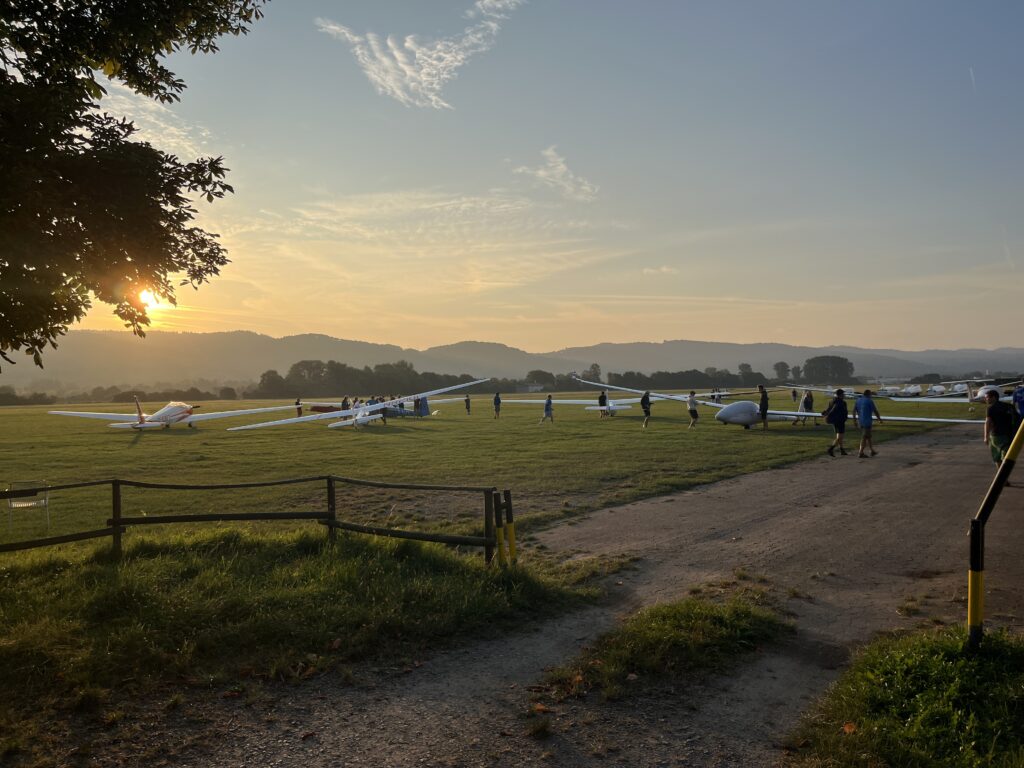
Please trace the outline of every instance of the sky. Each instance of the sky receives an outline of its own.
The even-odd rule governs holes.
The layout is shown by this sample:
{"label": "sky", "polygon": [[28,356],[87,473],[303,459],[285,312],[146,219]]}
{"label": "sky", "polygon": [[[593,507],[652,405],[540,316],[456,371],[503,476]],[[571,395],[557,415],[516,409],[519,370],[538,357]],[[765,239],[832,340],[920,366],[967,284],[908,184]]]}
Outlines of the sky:
{"label": "sky", "polygon": [[[421,348],[469,340],[497,341],[536,353],[595,343],[685,339],[907,349],[1022,346],[1024,267],[1024,3],[931,0],[837,2],[605,0],[274,0],[248,36],[223,39],[216,55],[173,54],[167,65],[189,85],[178,104],[165,108],[111,83],[103,107],[133,117],[143,138],[182,157],[223,154],[236,194],[212,204],[198,203],[201,226],[220,235],[233,262],[201,290],[181,289],[178,306],[153,309],[154,329],[200,331],[251,330],[275,336],[310,333]],[[118,328],[107,306],[98,304],[80,327]]]}

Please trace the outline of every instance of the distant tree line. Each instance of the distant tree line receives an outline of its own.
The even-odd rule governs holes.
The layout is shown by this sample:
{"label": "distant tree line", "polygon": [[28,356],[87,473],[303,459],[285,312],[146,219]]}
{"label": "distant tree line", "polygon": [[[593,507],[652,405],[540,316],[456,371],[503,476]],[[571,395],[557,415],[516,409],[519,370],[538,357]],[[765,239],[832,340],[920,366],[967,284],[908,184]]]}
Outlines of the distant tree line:
{"label": "distant tree line", "polygon": [[[442,388],[472,381],[476,378],[468,374],[455,375],[416,371],[412,364],[402,361],[359,368],[335,361],[305,360],[294,363],[284,377],[275,370],[268,370],[263,373],[256,388],[245,391],[248,398],[314,397],[379,394],[408,394]],[[493,385],[487,384],[466,391],[489,391]]]}
{"label": "distant tree line", "polygon": [[17,395],[13,387],[7,386],[0,386],[0,406],[19,405],[51,404],[56,401],[56,397],[38,392],[34,392],[28,395]]}
{"label": "distant tree line", "polygon": [[155,402],[164,401],[182,401],[188,403],[204,400],[232,400],[237,399],[237,391],[231,387],[223,387],[215,394],[211,392],[201,390],[195,386],[187,389],[172,389],[157,391],[146,391],[135,389],[119,391],[112,395],[110,401],[115,403],[130,402],[137,398],[141,401]]}

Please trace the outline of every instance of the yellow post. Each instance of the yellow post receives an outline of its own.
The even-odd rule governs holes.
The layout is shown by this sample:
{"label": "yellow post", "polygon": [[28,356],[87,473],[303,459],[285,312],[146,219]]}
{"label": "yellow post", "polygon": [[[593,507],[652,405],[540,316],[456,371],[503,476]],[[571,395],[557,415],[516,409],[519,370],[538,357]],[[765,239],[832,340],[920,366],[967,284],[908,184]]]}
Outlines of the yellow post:
{"label": "yellow post", "polygon": [[515,526],[510,490],[506,489],[503,494],[506,528],[510,562],[514,565],[517,561],[517,550]]}
{"label": "yellow post", "polygon": [[507,565],[505,549],[504,536],[505,528],[503,514],[502,515],[503,507],[501,496],[496,490],[494,494],[495,535],[497,554],[499,565],[503,566]]}
{"label": "yellow post", "polygon": [[984,603],[984,528],[1003,488],[1007,483],[1018,456],[1024,446],[1024,423],[1022,423],[1012,441],[985,496],[977,514],[971,521],[970,534],[970,562],[968,578],[968,649],[974,651],[979,649],[983,635]]}

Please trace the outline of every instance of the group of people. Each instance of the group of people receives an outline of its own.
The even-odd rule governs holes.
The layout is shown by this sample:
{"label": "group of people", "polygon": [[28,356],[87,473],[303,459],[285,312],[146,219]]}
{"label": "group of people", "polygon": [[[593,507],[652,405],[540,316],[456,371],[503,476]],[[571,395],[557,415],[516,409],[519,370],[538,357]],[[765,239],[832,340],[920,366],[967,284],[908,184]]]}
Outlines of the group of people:
{"label": "group of people", "polygon": [[[870,389],[866,389],[857,399],[854,404],[855,423],[861,428],[861,437],[858,454],[859,458],[868,458],[876,456],[878,452],[874,447],[872,430],[874,422],[883,423]],[[826,422],[834,427],[835,435],[826,453],[834,457],[837,448],[842,456],[848,454],[844,445],[846,426],[850,414],[844,390],[838,388],[833,399],[822,415]]]}
{"label": "group of people", "polygon": [[[1002,402],[998,391],[992,388],[986,392],[987,410],[984,425],[984,441],[989,445],[994,462],[1001,463],[1008,450],[1024,412],[1024,384],[1014,391],[1012,404]],[[883,422],[871,390],[867,388],[852,405],[856,424],[862,430],[858,453],[859,458],[871,458],[878,454],[873,442],[873,424]],[[826,452],[834,457],[837,449],[841,455],[849,455],[844,444],[846,426],[850,416],[849,404],[843,389],[836,389],[834,397],[820,417],[834,428],[834,437]],[[806,423],[807,418],[813,418],[815,426],[819,417],[814,410],[814,397],[811,389],[806,389],[801,397],[795,388],[790,392],[794,402],[799,401],[798,412],[805,415],[795,417],[791,424]],[[769,394],[764,385],[758,384],[759,399],[758,406],[763,430],[767,429],[769,410]],[[687,408],[690,419],[688,430],[697,426],[699,416],[696,392],[691,390],[687,399]],[[608,394],[603,389],[597,398],[600,418],[614,416],[614,411],[609,406]],[[644,417],[642,429],[646,429],[651,416],[651,394],[646,390],[639,401]],[[541,423],[554,421],[554,402],[549,394],[544,402]],[[493,397],[494,419],[500,418],[501,396],[497,391]],[[471,410],[470,396],[465,396],[465,408],[468,416]],[[347,397],[342,406],[347,407]],[[358,399],[351,406],[357,407]],[[367,404],[375,402],[372,398]]]}

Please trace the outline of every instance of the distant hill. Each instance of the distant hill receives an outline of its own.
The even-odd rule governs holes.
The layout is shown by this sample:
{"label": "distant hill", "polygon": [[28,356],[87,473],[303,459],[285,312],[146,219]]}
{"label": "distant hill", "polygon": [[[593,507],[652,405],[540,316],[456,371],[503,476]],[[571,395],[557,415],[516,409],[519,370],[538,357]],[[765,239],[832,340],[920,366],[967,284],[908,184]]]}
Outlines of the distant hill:
{"label": "distant hill", "polygon": [[748,363],[756,370],[772,376],[772,364],[781,361],[800,366],[809,357],[822,354],[840,354],[853,361],[858,376],[908,378],[930,372],[949,374],[975,370],[1024,370],[1024,349],[899,351],[836,347],[815,348],[772,343],[742,344],[677,340],[654,343],[642,342],[575,347],[543,354],[531,353],[501,344],[469,341],[421,350],[309,334],[277,338],[244,331],[213,333],[180,333],[152,330],[143,341],[123,331],[71,331],[56,349],[44,354],[45,369],[37,369],[27,357],[0,369],[0,384],[18,389],[61,392],[111,385],[167,388],[212,383],[239,384],[255,381],[264,370],[277,369],[283,376],[293,362],[306,359],[335,360],[359,367],[405,359],[421,371],[503,377],[521,377],[534,368],[559,373],[581,371],[596,362],[606,372],[702,369],[710,366],[736,371],[739,363]]}

